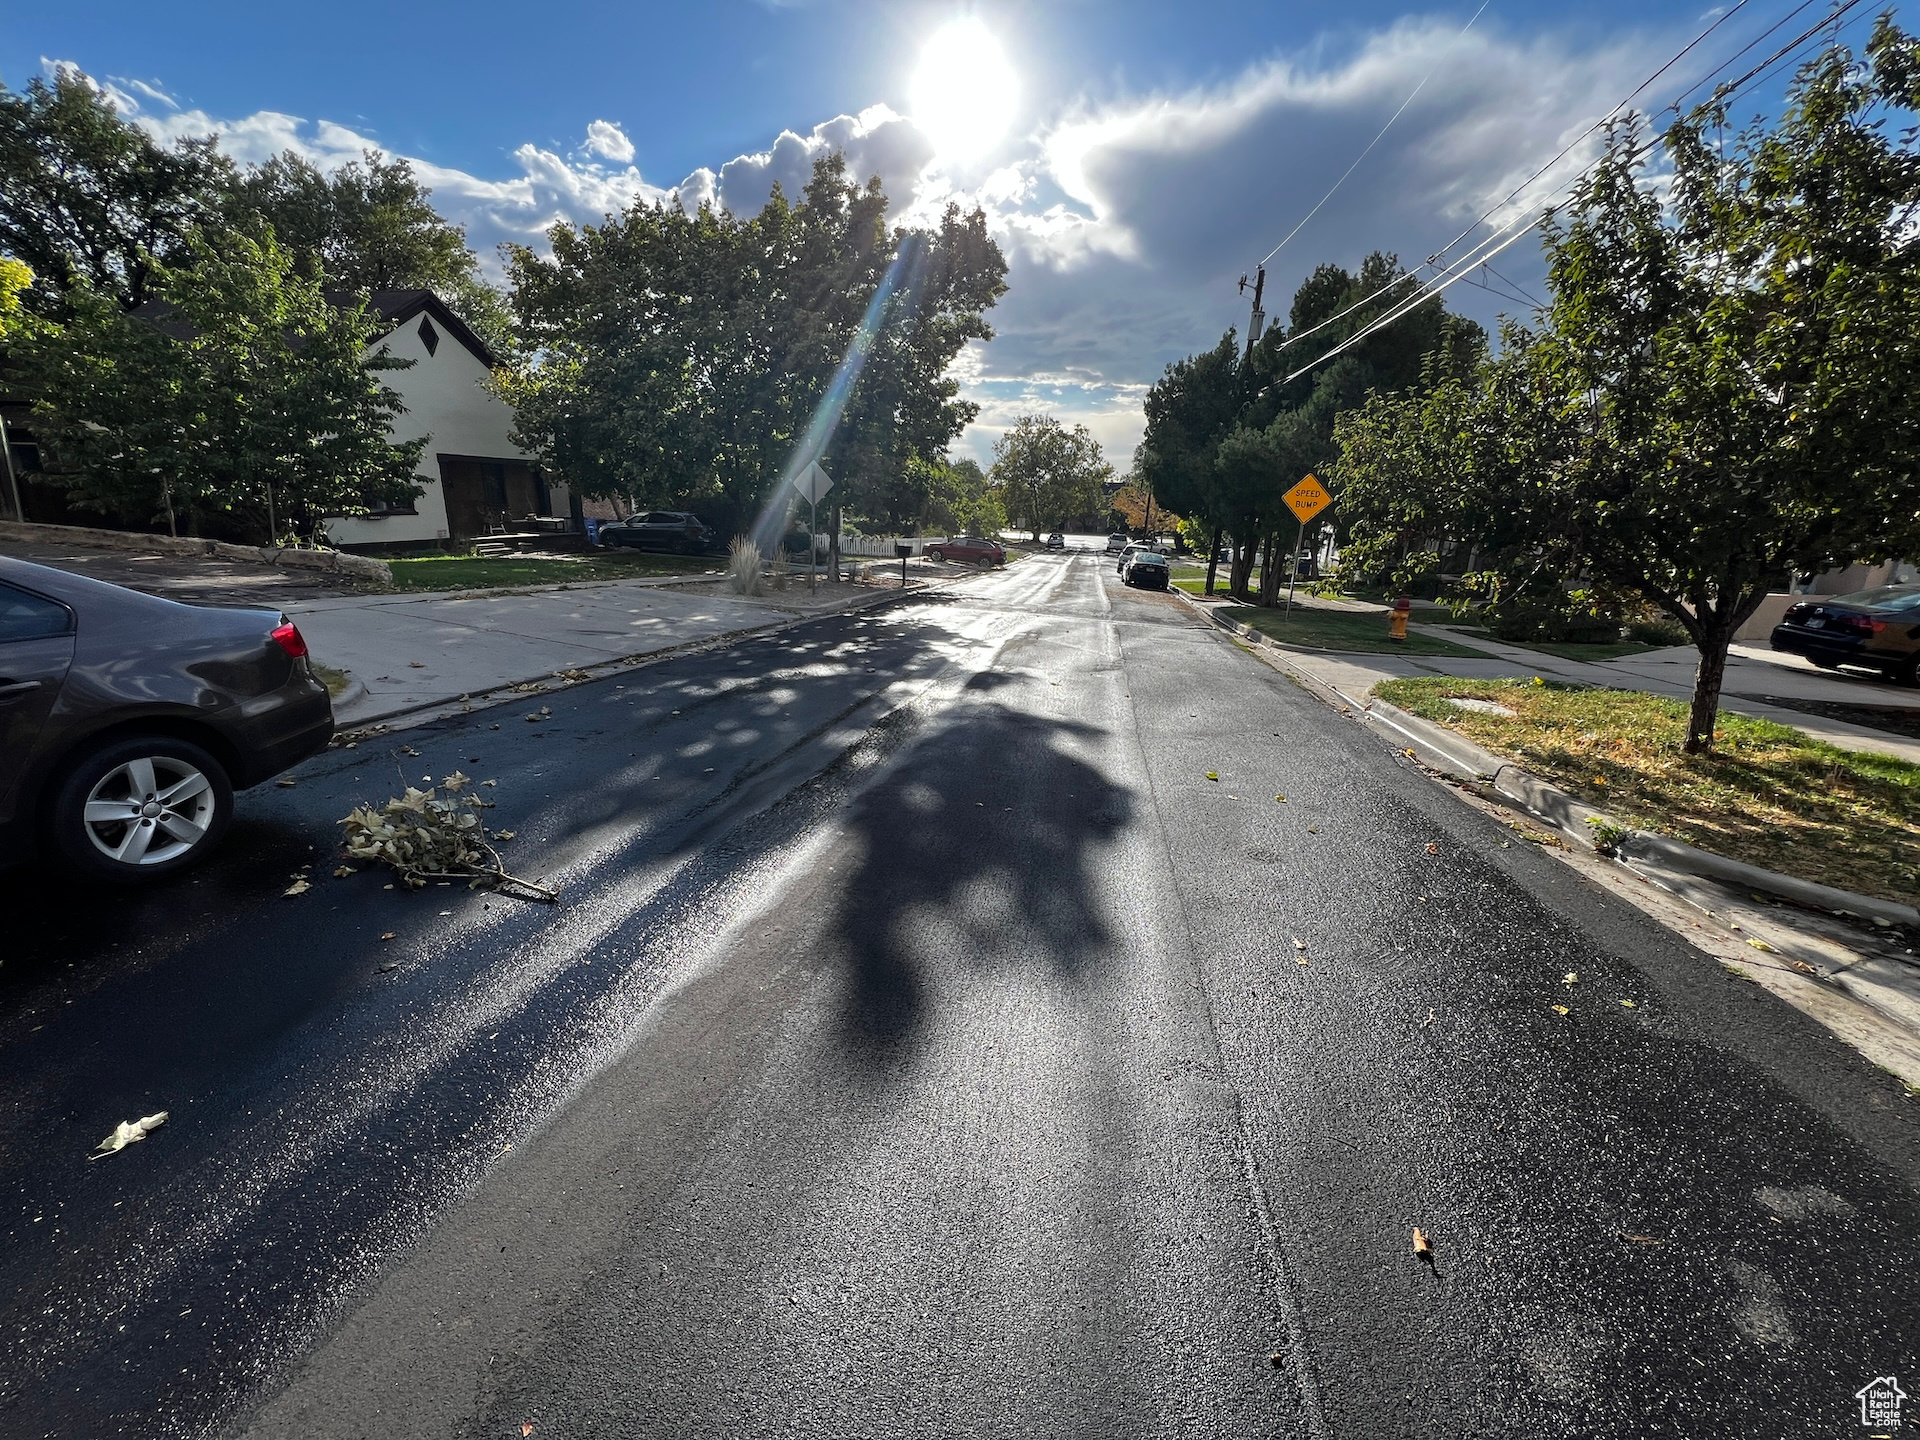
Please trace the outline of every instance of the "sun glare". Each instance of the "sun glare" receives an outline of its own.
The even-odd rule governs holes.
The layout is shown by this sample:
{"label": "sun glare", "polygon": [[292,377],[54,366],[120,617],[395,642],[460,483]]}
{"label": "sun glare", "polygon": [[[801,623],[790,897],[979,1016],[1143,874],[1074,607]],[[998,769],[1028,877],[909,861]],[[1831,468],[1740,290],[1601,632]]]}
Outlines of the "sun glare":
{"label": "sun glare", "polygon": [[927,43],[910,88],[911,117],[932,142],[938,158],[962,161],[980,156],[1005,134],[1011,122],[1017,99],[1017,79],[997,40],[981,21],[967,16],[944,25]]}

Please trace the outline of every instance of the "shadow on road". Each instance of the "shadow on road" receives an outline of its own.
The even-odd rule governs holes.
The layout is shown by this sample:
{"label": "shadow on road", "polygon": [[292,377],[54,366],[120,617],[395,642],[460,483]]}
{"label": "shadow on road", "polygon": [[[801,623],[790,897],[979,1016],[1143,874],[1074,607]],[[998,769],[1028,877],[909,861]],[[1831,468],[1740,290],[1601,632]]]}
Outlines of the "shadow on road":
{"label": "shadow on road", "polygon": [[1097,852],[1132,816],[1132,797],[1067,748],[1071,741],[1099,738],[1101,731],[988,704],[960,707],[938,730],[924,737],[893,774],[864,793],[844,823],[860,843],[861,863],[847,883],[834,925],[846,948],[852,978],[845,1040],[879,1059],[911,1038],[923,1017],[929,980],[936,969],[1044,966],[1069,981],[1078,978],[1112,938],[1094,894]]}

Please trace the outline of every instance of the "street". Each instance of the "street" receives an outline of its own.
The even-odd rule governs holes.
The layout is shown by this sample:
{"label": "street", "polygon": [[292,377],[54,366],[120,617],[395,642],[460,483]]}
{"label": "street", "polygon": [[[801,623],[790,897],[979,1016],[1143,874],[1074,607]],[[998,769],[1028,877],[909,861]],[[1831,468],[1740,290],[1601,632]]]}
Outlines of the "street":
{"label": "street", "polygon": [[[131,895],[90,893],[39,869],[1,875],[0,1020],[0,1418],[19,1436],[1581,1436],[1862,1434],[1855,1392],[1878,1376],[1920,1374],[1920,1103],[1816,1025],[1526,844],[1162,594],[1125,591],[1098,555],[1042,555],[934,592],[334,749],[242,799],[221,855],[200,871]],[[451,885],[406,894],[373,870],[334,879],[343,815],[456,770],[486,781],[510,870],[562,892],[553,907]],[[145,1142],[93,1164],[86,1154],[118,1122],[163,1110],[171,1118]]]}

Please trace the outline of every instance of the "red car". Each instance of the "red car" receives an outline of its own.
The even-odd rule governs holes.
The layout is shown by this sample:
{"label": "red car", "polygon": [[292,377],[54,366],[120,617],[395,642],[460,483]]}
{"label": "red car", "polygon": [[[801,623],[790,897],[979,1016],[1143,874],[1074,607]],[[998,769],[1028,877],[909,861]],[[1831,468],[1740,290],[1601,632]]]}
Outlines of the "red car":
{"label": "red car", "polygon": [[927,545],[924,552],[934,560],[971,563],[983,566],[1004,564],[1006,557],[1003,547],[994,541],[983,538],[962,536]]}

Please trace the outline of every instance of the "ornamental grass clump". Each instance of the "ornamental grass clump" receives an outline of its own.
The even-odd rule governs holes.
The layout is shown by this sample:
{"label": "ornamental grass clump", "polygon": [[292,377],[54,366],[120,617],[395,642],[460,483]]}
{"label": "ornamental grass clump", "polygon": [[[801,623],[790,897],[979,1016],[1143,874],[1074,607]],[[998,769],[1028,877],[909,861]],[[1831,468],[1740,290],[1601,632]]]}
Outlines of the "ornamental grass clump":
{"label": "ornamental grass clump", "polygon": [[761,567],[762,557],[758,546],[750,537],[742,535],[735,538],[730,545],[728,583],[735,593],[745,596],[755,596],[761,592],[762,571]]}
{"label": "ornamental grass clump", "polygon": [[469,880],[469,888],[511,887],[530,898],[553,902],[556,892],[508,874],[491,842],[511,840],[512,831],[487,832],[481,813],[493,806],[469,791],[470,779],[457,770],[426,791],[410,785],[401,797],[389,799],[380,807],[358,806],[343,821],[346,853],[350,858],[389,866],[409,890],[423,888],[428,881]]}

